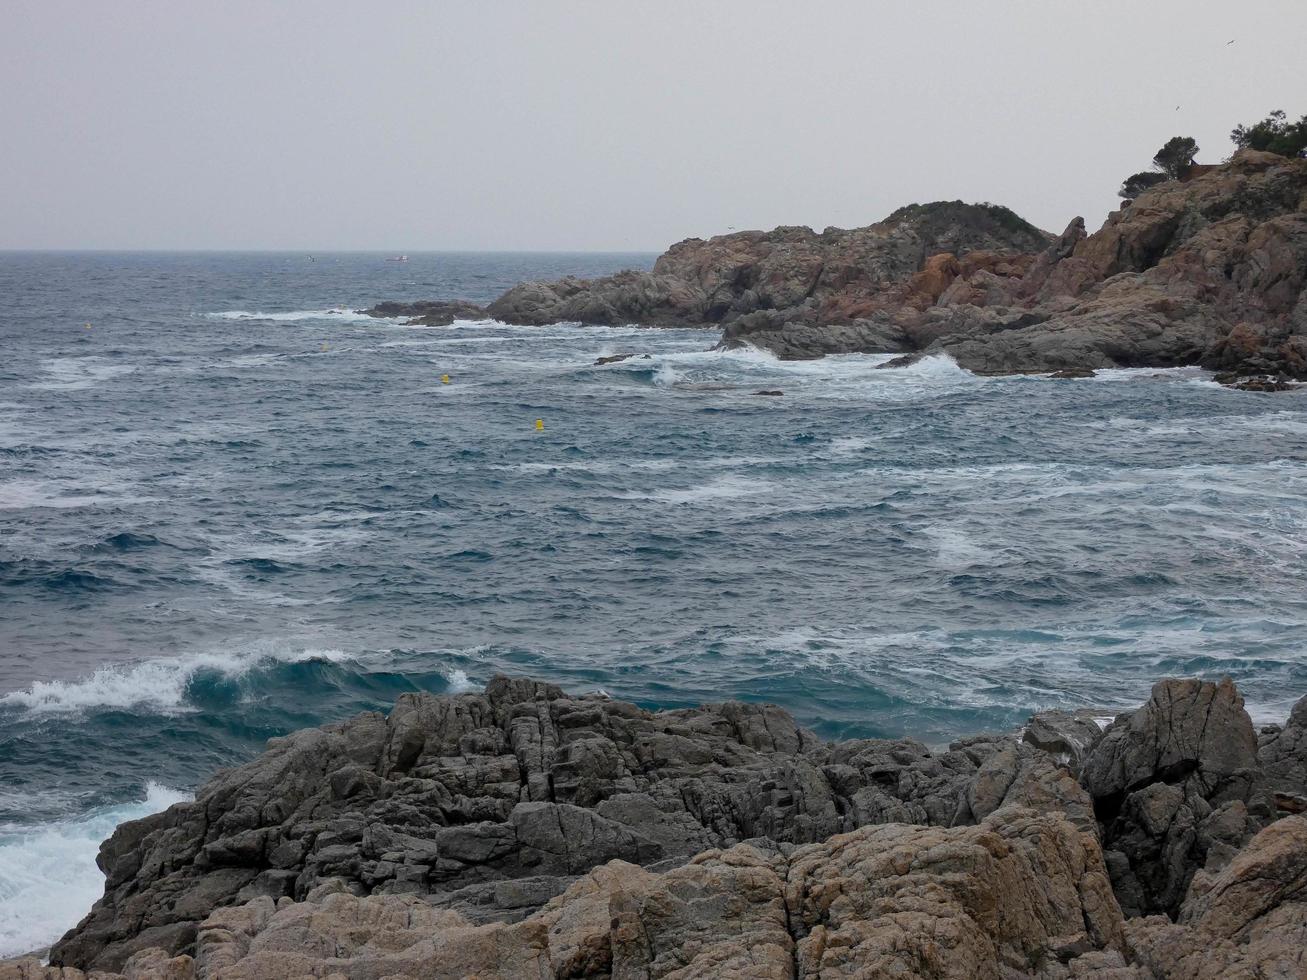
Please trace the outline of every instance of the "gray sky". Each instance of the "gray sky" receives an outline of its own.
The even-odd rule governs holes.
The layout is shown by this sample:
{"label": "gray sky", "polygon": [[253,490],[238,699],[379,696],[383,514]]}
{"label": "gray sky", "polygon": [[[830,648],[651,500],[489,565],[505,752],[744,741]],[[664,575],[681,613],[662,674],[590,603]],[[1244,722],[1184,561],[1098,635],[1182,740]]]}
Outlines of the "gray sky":
{"label": "gray sky", "polygon": [[1276,108],[1307,113],[1307,0],[1076,0],[885,2],[623,2],[359,2],[0,0],[0,248],[660,249],[683,237],[786,224],[856,226],[877,220],[904,203],[957,198],[1001,202],[1053,232],[1079,213],[1095,228],[1116,203],[1115,188],[1173,134],[1196,136],[1206,163],[1229,155],[1228,130]]}

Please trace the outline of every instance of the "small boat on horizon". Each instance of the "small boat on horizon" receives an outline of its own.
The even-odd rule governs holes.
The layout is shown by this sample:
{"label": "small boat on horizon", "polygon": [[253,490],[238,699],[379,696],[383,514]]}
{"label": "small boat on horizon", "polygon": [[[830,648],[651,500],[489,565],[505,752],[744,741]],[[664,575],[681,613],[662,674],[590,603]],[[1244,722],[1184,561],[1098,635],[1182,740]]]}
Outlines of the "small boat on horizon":
{"label": "small boat on horizon", "polygon": [[387,259],[387,261],[394,262],[408,262],[408,257],[405,253],[400,255],[394,256]]}

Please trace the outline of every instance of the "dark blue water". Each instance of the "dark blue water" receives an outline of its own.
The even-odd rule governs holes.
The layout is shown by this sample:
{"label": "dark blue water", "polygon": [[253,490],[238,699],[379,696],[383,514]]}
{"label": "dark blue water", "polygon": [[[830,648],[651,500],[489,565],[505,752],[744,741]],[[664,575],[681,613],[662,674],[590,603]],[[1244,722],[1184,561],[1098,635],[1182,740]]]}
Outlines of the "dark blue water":
{"label": "dark blue water", "polygon": [[[117,820],[162,806],[218,768],[252,755],[268,736],[391,703],[402,690],[464,690],[505,669],[663,707],[731,697],[779,702],[827,737],[909,733],[930,741],[1015,725],[1041,706],[1134,706],[1162,674],[1234,675],[1257,717],[1281,717],[1307,684],[1307,398],[1225,391],[1196,371],[1111,372],[1091,381],[974,378],[942,359],[882,372],[872,356],[783,365],[760,353],[711,353],[715,333],[611,328],[409,327],[348,312],[382,299],[491,298],[516,281],[649,266],[646,255],[414,255],[403,265],[364,255],[7,255],[0,259],[0,955],[39,944],[74,921],[99,891],[93,848]],[[596,368],[599,354],[651,354]]]}

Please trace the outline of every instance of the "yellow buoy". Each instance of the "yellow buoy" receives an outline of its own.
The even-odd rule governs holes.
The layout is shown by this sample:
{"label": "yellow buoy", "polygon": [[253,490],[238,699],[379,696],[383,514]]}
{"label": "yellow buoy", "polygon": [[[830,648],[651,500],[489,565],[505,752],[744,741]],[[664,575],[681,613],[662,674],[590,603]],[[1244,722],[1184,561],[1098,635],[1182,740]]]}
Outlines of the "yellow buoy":
{"label": "yellow buoy", "polygon": [[88,330],[92,328],[92,324],[88,322],[84,324],[85,329],[89,329]]}
{"label": "yellow buoy", "polygon": [[447,374],[443,374],[441,377],[441,382],[444,384],[450,384],[450,376]]}
{"label": "yellow buoy", "polygon": [[535,427],[537,431],[543,431],[544,427],[543,419],[537,419],[535,423]]}

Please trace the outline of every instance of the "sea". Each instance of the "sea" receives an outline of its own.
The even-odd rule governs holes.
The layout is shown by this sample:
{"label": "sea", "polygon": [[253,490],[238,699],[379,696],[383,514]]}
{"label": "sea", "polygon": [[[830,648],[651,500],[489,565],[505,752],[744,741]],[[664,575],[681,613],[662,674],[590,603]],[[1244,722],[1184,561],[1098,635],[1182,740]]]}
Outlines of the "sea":
{"label": "sea", "polygon": [[1228,391],[1199,370],[1111,370],[1087,380],[973,376],[941,356],[887,371],[876,354],[787,363],[755,350],[717,351],[714,330],[458,323],[430,328],[355,312],[382,300],[491,299],[516,282],[651,267],[648,254],[382,254],[0,253],[0,958],[47,945],[80,919],[103,889],[95,851],[114,826],[187,798],[215,770],[255,756],[270,736],[388,706],[404,691],[476,691],[497,671],[531,676],[660,708],[733,698],[781,704],[827,739],[910,735],[932,745],[974,732],[1014,730],[1038,708],[1090,708],[1107,715],[1140,704],[1160,676],[1234,677],[1256,722],[1279,720],[1307,689],[1307,396]]}

